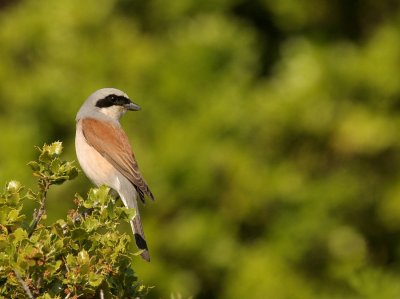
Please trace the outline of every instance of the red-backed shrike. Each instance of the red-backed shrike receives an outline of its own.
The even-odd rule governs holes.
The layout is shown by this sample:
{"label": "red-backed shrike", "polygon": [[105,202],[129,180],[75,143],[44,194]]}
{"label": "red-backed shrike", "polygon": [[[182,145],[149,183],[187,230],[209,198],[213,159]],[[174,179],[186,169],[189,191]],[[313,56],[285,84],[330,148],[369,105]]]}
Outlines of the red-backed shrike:
{"label": "red-backed shrike", "polygon": [[153,195],[143,178],[140,172],[128,139],[119,122],[120,117],[127,111],[135,111],[140,110],[139,106],[131,101],[125,93],[119,90],[111,88],[105,88],[96,91],[88,97],[80,109],[76,117],[77,122],[75,143],[77,158],[84,172],[87,176],[95,185],[99,186],[104,184],[115,190],[119,195],[126,207],[135,209],[136,213],[135,217],[131,221],[131,225],[137,247],[142,250],[141,256],[145,261],[150,261],[150,257],[141,222],[137,201],[138,196],[144,202],[145,195],[154,200]]}

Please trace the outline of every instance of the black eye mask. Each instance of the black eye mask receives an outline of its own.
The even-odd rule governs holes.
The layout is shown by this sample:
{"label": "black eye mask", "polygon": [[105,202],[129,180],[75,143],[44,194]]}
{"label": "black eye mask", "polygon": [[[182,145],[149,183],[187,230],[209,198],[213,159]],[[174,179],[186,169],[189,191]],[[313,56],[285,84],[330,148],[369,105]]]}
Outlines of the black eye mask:
{"label": "black eye mask", "polygon": [[103,108],[114,106],[123,106],[128,104],[132,102],[127,98],[123,96],[119,96],[112,94],[113,95],[109,95],[102,99],[97,101],[96,106],[96,107]]}

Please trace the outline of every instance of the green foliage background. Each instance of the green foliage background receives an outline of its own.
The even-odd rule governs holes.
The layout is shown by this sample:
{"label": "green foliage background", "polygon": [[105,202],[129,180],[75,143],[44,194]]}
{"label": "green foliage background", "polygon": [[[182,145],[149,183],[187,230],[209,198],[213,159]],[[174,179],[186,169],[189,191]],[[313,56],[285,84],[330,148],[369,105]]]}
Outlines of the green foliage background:
{"label": "green foliage background", "polygon": [[[400,152],[400,101],[400,13],[398,1],[258,0],[229,0],[207,1],[181,0],[167,2],[158,0],[139,1],[117,0],[89,1],[65,0],[0,1],[0,123],[1,129],[0,178],[3,182],[16,178],[26,184],[34,184],[25,163],[35,157],[33,146],[60,139],[66,147],[66,159],[74,159],[74,117],[81,104],[90,93],[101,87],[117,87],[127,92],[144,109],[124,116],[123,124],[130,137],[143,172],[157,199],[141,209],[152,258],[150,265],[135,259],[135,270],[146,285],[155,285],[150,298],[167,298],[171,292],[198,298],[392,298],[400,297]],[[70,209],[75,191],[85,194],[90,184],[82,174],[77,180],[50,192],[48,203],[48,220],[57,219]]]}

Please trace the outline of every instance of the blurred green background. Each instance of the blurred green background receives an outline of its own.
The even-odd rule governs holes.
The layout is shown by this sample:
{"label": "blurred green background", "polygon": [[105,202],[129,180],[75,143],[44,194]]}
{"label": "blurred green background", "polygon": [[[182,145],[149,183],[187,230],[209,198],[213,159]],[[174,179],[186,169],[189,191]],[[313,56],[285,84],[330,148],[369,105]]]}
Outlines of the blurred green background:
{"label": "blurred green background", "polygon": [[[66,147],[65,159],[75,160],[74,146],[75,114],[88,95],[100,87],[119,87],[142,107],[142,111],[126,115],[122,122],[130,138],[142,171],[157,200],[141,208],[152,259],[150,264],[135,259],[138,276],[148,285],[155,285],[149,298],[169,298],[171,293],[198,298],[275,298],[400,298],[400,6],[398,1],[292,0],[137,1],[121,0],[86,1],[2,0],[0,6],[0,124],[1,128],[0,171],[1,182],[16,178],[30,187],[35,182],[25,164],[36,156],[33,146],[61,139]],[[76,181],[50,191],[48,221],[61,217],[71,208],[74,192],[85,194],[91,185],[83,174]]]}

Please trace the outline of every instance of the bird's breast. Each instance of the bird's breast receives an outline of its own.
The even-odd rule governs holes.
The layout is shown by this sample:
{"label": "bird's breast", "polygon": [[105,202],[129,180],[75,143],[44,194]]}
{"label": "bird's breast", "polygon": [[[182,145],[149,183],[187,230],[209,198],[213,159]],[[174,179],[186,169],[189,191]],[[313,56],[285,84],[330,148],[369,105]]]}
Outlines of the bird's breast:
{"label": "bird's breast", "polygon": [[79,163],[83,171],[86,175],[95,185],[99,186],[104,184],[118,191],[120,188],[120,181],[118,178],[120,174],[106,159],[91,146],[87,143],[86,139],[83,134],[82,127],[80,122],[77,123],[75,142],[76,152]]}

